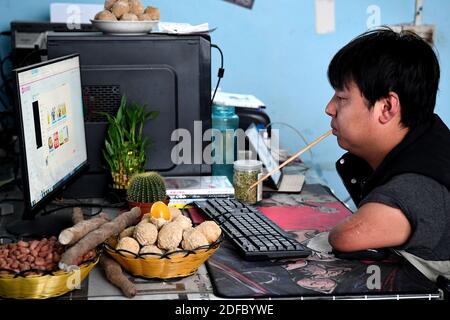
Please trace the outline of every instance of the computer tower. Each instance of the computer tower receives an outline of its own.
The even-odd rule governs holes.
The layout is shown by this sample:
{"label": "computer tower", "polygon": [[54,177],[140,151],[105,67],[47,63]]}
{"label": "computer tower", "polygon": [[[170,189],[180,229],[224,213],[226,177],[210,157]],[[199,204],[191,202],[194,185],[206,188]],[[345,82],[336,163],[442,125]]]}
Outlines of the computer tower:
{"label": "computer tower", "polygon": [[[192,137],[192,147],[196,138],[202,140],[203,132],[211,127],[211,108],[210,104],[211,92],[211,44],[209,35],[177,35],[159,34],[137,35],[107,35],[95,32],[91,33],[50,33],[47,38],[48,59],[79,52],[81,62],[83,95],[85,114],[89,169],[68,191],[69,196],[83,197],[102,196],[109,178],[109,173],[102,157],[102,153],[107,125],[106,119],[96,112],[106,112],[115,114],[123,94],[127,97],[127,101],[146,105],[147,111],[160,111],[158,119],[148,121],[144,128],[144,133],[153,144],[147,151],[147,170],[155,170],[164,175],[203,175],[211,173],[211,167],[198,162],[207,143],[201,142],[203,148],[192,148],[191,163],[174,164],[171,157],[172,149],[180,142],[171,140],[173,132],[177,129],[186,129]],[[201,132],[194,125],[194,121],[201,121]]]}

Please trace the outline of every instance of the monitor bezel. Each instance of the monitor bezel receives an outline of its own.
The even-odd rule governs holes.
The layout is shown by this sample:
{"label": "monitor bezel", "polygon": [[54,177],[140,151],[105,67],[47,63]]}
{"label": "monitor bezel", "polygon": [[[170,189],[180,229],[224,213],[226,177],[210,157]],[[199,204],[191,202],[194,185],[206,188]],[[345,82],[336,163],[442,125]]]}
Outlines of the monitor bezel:
{"label": "monitor bezel", "polygon": [[[19,134],[18,135],[22,154],[21,169],[22,188],[24,200],[24,209],[22,217],[24,219],[34,219],[37,213],[47,205],[54,199],[56,194],[62,191],[88,168],[88,155],[85,161],[81,163],[78,167],[74,169],[73,173],[65,179],[60,181],[60,183],[55,185],[54,189],[46,195],[33,206],[31,202],[30,187],[28,176],[27,159],[24,132],[24,123],[22,115],[22,108],[20,92],[19,78],[19,74],[37,68],[75,58],[78,58],[78,64],[80,72],[80,83],[81,95],[82,95],[81,63],[79,53],[75,53],[23,67],[19,68],[13,70],[16,92],[16,115]],[[82,109],[84,120],[84,111],[83,100],[81,96]],[[86,155],[87,153],[87,142],[85,138],[84,144],[85,142]],[[86,123],[83,121],[85,133],[86,137]]]}

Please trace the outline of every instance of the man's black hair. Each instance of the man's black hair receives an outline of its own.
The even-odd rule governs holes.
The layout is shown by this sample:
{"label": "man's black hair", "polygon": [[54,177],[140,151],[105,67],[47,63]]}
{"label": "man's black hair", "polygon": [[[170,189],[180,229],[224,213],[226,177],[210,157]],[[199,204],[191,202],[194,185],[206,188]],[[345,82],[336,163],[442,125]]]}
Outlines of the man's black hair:
{"label": "man's black hair", "polygon": [[430,119],[434,112],[440,75],[439,63],[433,48],[419,36],[411,32],[405,32],[397,33],[387,28],[383,28],[364,33],[353,40],[340,50],[333,58],[328,69],[328,76],[330,83],[334,89],[341,90],[348,87],[353,80],[369,103],[369,108],[372,108],[377,100],[388,96],[389,92],[394,92],[398,94],[401,106],[401,122],[403,126],[411,128]]}

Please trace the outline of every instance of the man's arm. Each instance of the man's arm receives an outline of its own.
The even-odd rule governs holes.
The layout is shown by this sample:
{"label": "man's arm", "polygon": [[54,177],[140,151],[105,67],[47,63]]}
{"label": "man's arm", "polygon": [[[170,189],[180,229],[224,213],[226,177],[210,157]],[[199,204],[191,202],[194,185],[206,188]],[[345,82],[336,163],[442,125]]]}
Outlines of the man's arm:
{"label": "man's arm", "polygon": [[409,238],[411,234],[411,225],[401,210],[379,203],[366,203],[356,213],[346,219],[331,230],[329,237],[329,241],[332,247],[337,251],[346,252],[399,246],[405,243]]}

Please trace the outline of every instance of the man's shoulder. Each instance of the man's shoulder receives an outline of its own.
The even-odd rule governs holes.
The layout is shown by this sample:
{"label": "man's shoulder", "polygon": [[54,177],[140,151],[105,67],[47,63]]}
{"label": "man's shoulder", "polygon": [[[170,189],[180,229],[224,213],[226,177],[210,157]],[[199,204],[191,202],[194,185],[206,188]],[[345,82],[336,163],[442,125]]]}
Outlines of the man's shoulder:
{"label": "man's shoulder", "polygon": [[363,200],[361,204],[372,202],[380,202],[394,207],[406,209],[406,207],[412,208],[417,205],[421,206],[427,204],[439,202],[450,203],[450,193],[444,185],[432,178],[425,175],[414,173],[404,173],[393,176],[389,181],[371,191]]}
{"label": "man's shoulder", "polygon": [[446,187],[435,179],[425,175],[416,173],[404,173],[393,176],[384,186],[393,187],[391,186],[400,187],[417,188],[422,189],[426,186],[431,188],[446,189]]}

